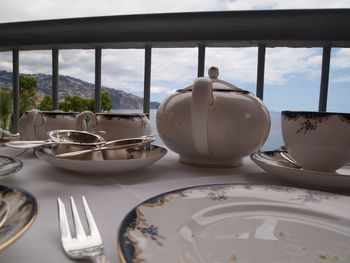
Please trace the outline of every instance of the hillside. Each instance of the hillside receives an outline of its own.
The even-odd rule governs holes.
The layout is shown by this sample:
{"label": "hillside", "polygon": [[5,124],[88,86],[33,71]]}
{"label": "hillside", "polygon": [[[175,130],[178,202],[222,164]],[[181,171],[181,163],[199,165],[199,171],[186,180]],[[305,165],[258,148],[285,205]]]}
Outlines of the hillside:
{"label": "hillside", "polygon": [[[60,75],[59,78],[59,100],[63,99],[68,96],[76,95],[85,98],[94,98],[94,84],[86,82],[82,80],[68,76]],[[121,90],[118,90],[106,87],[102,87],[102,91],[107,90],[111,96],[112,100],[112,109],[143,109],[143,98],[130,93],[127,93]],[[40,74],[22,74],[24,75],[33,76],[37,78],[38,86],[37,92],[41,98],[45,95],[51,95],[52,79],[52,75],[44,74],[38,73]],[[12,73],[5,71],[0,71],[0,88],[8,89],[12,89]],[[151,108],[159,108],[159,102],[151,102]]]}

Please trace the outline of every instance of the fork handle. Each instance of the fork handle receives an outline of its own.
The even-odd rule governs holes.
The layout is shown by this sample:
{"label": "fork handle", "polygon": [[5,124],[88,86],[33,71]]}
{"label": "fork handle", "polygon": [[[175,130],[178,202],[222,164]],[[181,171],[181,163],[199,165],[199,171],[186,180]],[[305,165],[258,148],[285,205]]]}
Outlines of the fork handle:
{"label": "fork handle", "polygon": [[109,261],[104,254],[99,255],[93,256],[92,255],[91,260],[92,262],[97,263],[109,263]]}

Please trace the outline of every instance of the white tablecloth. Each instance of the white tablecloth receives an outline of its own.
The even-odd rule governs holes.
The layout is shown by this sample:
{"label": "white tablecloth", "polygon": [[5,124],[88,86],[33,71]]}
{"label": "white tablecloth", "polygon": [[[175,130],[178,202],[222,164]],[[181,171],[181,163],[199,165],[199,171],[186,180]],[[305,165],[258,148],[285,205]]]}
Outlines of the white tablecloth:
{"label": "white tablecloth", "polygon": [[[120,224],[127,213],[142,201],[164,192],[180,188],[208,184],[231,183],[279,184],[288,185],[283,181],[269,175],[253,163],[249,157],[245,158],[243,167],[228,169],[200,168],[188,166],[179,163],[176,154],[170,151],[165,157],[149,167],[122,175],[84,175],[57,169],[36,158],[33,152],[28,152],[20,157],[24,165],[22,170],[12,176],[2,180],[0,184],[11,184],[25,189],[31,193],[37,198],[39,209],[38,215],[34,223],[27,232],[11,245],[0,252],[0,263],[44,263],[48,262],[52,263],[75,262],[66,256],[62,248],[59,235],[56,197],[61,197],[68,206],[69,196],[73,196],[77,202],[78,208],[83,208],[79,197],[84,194],[89,204],[104,241],[105,253],[111,263],[119,261],[116,249],[117,232]],[[1,148],[0,154],[13,154],[13,149]]]}

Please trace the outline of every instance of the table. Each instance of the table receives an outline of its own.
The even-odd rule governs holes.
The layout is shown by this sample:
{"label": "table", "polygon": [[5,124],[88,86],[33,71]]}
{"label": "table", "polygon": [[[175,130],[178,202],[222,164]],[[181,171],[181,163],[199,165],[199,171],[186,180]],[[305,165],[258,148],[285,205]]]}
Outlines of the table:
{"label": "table", "polygon": [[[111,262],[120,262],[116,253],[116,243],[118,228],[124,217],[128,212],[142,201],[161,193],[180,188],[206,184],[233,183],[278,184],[288,185],[283,181],[269,175],[251,161],[249,157],[244,158],[243,166],[238,168],[222,169],[192,167],[179,163],[177,155],[170,150],[166,156],[151,166],[122,175],[85,175],[57,169],[37,158],[31,150],[20,156],[23,163],[23,169],[14,175],[3,180],[0,183],[18,186],[27,190],[37,198],[39,208],[39,212],[36,220],[26,233],[11,245],[0,252],[0,262],[13,263],[25,262],[30,263],[51,263],[76,262],[66,256],[61,246],[58,226],[57,205],[57,197],[61,197],[68,206],[69,196],[74,196],[79,209],[83,209],[80,200],[81,194],[86,197],[102,236],[106,255]],[[0,148],[0,154],[15,155],[14,149]]]}

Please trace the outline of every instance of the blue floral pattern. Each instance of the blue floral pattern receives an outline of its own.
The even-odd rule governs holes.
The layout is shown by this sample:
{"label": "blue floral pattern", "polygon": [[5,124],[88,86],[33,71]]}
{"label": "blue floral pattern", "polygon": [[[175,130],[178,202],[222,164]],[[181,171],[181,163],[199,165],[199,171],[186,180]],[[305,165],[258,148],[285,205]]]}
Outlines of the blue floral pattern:
{"label": "blue floral pattern", "polygon": [[217,201],[226,200],[228,197],[224,191],[221,192],[217,191],[211,191],[207,193],[209,198],[212,200]]}
{"label": "blue floral pattern", "polygon": [[308,117],[304,122],[302,122],[300,127],[297,131],[297,133],[303,132],[305,135],[309,132],[311,131],[315,131],[316,130],[318,125],[318,121],[316,120],[312,122],[311,121]]}

